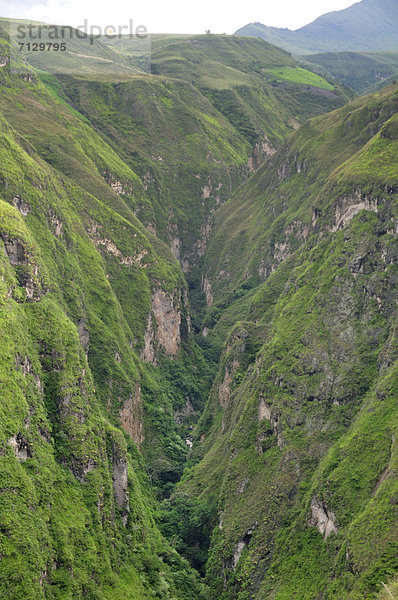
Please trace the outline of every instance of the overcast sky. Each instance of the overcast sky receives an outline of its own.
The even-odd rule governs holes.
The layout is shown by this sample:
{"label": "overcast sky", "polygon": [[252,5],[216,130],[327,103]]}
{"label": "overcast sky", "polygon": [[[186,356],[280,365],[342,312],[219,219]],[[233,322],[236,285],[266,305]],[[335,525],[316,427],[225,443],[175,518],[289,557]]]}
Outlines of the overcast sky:
{"label": "overcast sky", "polygon": [[203,33],[208,29],[215,33],[226,33],[231,34],[237,29],[250,22],[258,21],[267,25],[297,29],[310,22],[322,14],[335,10],[340,10],[354,4],[353,0],[268,0],[255,0],[238,2],[206,0],[200,2],[183,0],[145,0],[135,3],[130,0],[113,0],[106,2],[99,0],[0,0],[0,16],[29,19],[78,27],[86,18],[90,24],[102,26],[109,25],[123,25],[132,19],[135,26],[145,25],[150,33]]}

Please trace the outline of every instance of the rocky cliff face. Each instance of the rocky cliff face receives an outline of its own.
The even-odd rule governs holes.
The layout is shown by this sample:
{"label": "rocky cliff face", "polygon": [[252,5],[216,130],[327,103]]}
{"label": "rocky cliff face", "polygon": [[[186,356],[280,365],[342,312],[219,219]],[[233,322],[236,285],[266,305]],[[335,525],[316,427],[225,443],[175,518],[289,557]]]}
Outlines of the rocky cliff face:
{"label": "rocky cliff face", "polygon": [[180,349],[181,335],[181,324],[182,316],[181,311],[182,295],[180,290],[175,291],[174,294],[170,294],[160,289],[153,291],[151,298],[151,310],[148,317],[147,328],[145,334],[145,345],[141,355],[144,361],[156,364],[156,356],[158,352],[162,352],[169,357],[175,357]]}
{"label": "rocky cliff face", "polygon": [[120,512],[123,525],[126,526],[128,517],[130,511],[128,485],[128,463],[126,449],[123,444],[123,440],[119,436],[119,439],[112,438],[112,461],[113,471],[112,475],[115,503]]}
{"label": "rocky cliff face", "polygon": [[328,507],[324,505],[319,501],[317,497],[314,497],[311,501],[311,518],[309,521],[309,525],[317,527],[319,533],[323,536],[325,540],[333,533],[337,533],[338,529],[335,515]]}
{"label": "rocky cliff face", "polygon": [[[38,301],[46,291],[45,285],[39,269],[39,259],[35,256],[32,248],[29,248],[29,241],[10,235],[5,226],[1,235],[4,246],[4,250],[11,266],[14,270],[20,289],[24,294],[27,301]],[[5,209],[3,212],[3,218],[6,219],[6,215],[11,216],[12,212]],[[8,294],[12,294],[11,288]]]}
{"label": "rocky cliff face", "polygon": [[139,449],[144,439],[144,419],[140,384],[137,384],[135,390],[134,395],[130,396],[124,403],[119,413],[121,424],[123,429],[134,441]]}

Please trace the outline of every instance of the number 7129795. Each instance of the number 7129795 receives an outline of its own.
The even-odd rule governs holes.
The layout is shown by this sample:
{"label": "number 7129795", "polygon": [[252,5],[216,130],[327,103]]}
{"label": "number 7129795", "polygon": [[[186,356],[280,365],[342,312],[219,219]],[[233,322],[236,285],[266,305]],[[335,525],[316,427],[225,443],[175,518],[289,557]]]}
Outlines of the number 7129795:
{"label": "number 7129795", "polygon": [[35,42],[34,43],[30,42],[25,43],[20,41],[19,46],[20,51],[24,50],[30,52],[56,51],[65,52],[67,48],[65,42],[57,43],[58,42],[53,43]]}

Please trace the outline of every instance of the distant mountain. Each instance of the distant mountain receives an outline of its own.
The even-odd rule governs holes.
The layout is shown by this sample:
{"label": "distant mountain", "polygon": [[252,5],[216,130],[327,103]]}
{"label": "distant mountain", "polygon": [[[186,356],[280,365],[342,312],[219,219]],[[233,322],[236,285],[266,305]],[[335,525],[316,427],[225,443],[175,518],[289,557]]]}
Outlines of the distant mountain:
{"label": "distant mountain", "polygon": [[394,79],[398,79],[398,52],[376,52],[372,53],[350,52],[333,52],[319,54],[305,55],[306,64],[318,65],[324,68],[342,83],[360,93],[366,93],[375,90],[388,84]]}
{"label": "distant mountain", "polygon": [[304,27],[294,31],[287,29],[269,27],[260,23],[248,24],[237,31],[234,35],[259,37],[296,54],[305,54],[334,51],[398,51],[398,0],[363,0],[344,10],[327,13]]}

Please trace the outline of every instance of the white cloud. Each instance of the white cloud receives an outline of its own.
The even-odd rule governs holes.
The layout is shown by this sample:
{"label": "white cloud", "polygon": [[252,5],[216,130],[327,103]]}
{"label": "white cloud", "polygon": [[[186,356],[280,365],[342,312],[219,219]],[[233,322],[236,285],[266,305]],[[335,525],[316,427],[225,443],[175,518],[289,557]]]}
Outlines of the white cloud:
{"label": "white cloud", "polygon": [[254,0],[248,4],[243,3],[232,4],[227,0],[217,3],[212,0],[204,0],[200,3],[189,4],[182,0],[172,0],[167,3],[161,0],[152,0],[141,3],[131,3],[131,0],[114,0],[108,3],[103,3],[94,0],[0,0],[0,15],[77,26],[87,18],[90,24],[104,26],[108,24],[121,25],[133,19],[135,26],[145,25],[150,32],[189,33],[203,33],[207,29],[217,33],[232,33],[237,29],[250,22],[258,21],[266,24],[280,27],[299,28],[324,13],[333,10],[339,10],[353,4],[353,0],[310,0],[299,2],[295,0],[281,0],[277,2],[268,0]]}

